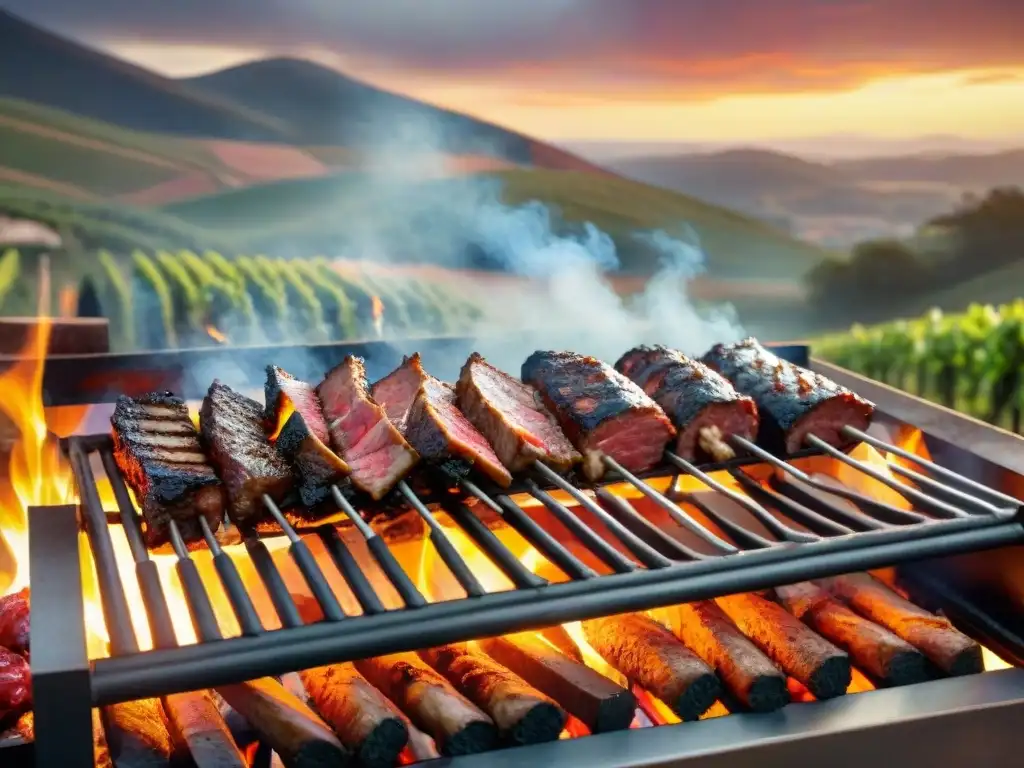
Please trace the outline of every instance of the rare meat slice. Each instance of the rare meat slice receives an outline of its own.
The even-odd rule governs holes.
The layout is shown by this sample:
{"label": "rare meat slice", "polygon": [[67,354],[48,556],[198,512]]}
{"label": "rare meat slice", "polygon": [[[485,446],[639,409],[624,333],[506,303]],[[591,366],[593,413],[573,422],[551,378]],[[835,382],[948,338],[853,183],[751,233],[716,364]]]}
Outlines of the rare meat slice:
{"label": "rare meat slice", "polygon": [[456,388],[459,409],[490,443],[504,466],[511,472],[518,472],[528,468],[538,460],[563,473],[582,458],[561,430],[553,416],[542,403],[535,389],[491,365],[479,354],[473,353],[463,367]]}
{"label": "rare meat slice", "polygon": [[610,366],[595,358],[570,352],[536,351],[522,365],[522,380],[537,389],[546,405],[555,415],[563,431],[584,457],[583,471],[590,480],[598,480],[605,473],[601,455],[607,455],[632,472],[642,472],[652,468],[659,462],[667,444],[677,432],[662,409],[633,382]]}
{"label": "rare meat slice", "polygon": [[384,409],[370,395],[363,360],[350,355],[328,373],[317,389],[327,421],[331,444],[340,452],[350,466],[352,483],[375,500],[383,498],[418,462],[419,456],[400,431],[391,423]]}
{"label": "rare meat slice", "polygon": [[214,532],[219,528],[225,508],[224,488],[201,446],[198,434],[184,401],[168,392],[148,394],[137,398],[119,397],[111,418],[115,460],[122,475],[134,494],[144,520],[144,533],[148,546],[155,547],[168,542],[170,520],[175,519],[180,534],[188,541],[202,539],[202,531],[198,521],[201,514]]}
{"label": "rare meat slice", "polygon": [[295,378],[276,366],[268,366],[265,394],[264,428],[280,452],[291,464],[295,472],[299,496],[304,506],[313,506],[325,500],[330,493],[331,486],[343,480],[350,473],[350,467],[328,445],[328,428],[322,412],[320,400],[312,386]]}
{"label": "rare meat slice", "polygon": [[677,351],[660,345],[635,347],[624,354],[614,366],[617,370],[631,379],[661,406],[678,430],[675,452],[684,459],[706,458],[717,461],[723,461],[734,457],[735,453],[725,438],[736,435],[752,440],[756,438],[759,420],[757,408],[752,398],[738,393],[728,380],[703,363],[691,359]]}
{"label": "rare meat slice", "polygon": [[294,479],[290,468],[275,447],[270,444],[263,427],[264,407],[216,380],[210,387],[200,410],[201,435],[213,463],[217,468],[227,490],[229,502],[228,509],[231,519],[240,524],[257,520],[263,514],[262,497],[265,493],[278,503],[294,485]]}
{"label": "rare meat slice", "polygon": [[419,353],[404,357],[402,364],[391,373],[372,386],[371,397],[383,407],[390,421],[405,435],[409,412],[423,382],[428,375],[423,368]]}
{"label": "rare meat slice", "polygon": [[500,486],[507,487],[511,484],[511,474],[502,464],[487,440],[466,418],[457,408],[455,388],[429,375],[421,386],[409,414],[407,436],[410,442],[425,459],[436,462],[443,462],[451,458],[463,461],[486,475]]}
{"label": "rare meat slice", "polygon": [[765,348],[753,337],[736,343],[715,345],[704,357],[703,361],[729,379],[739,392],[752,398],[757,405],[761,419],[760,439],[767,448],[792,453],[804,447],[807,435],[813,435],[836,447],[841,447],[850,442],[842,433],[842,428],[847,425],[864,431],[869,426],[874,410],[873,404],[823,376],[781,359]]}

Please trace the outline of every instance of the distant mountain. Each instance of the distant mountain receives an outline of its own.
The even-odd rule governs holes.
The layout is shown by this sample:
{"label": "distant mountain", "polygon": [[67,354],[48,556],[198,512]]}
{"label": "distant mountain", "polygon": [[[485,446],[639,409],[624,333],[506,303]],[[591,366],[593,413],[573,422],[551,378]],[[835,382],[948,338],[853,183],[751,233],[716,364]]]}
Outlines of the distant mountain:
{"label": "distant mountain", "polygon": [[1024,148],[985,154],[939,154],[933,153],[894,158],[890,157],[860,159],[835,163],[833,167],[856,179],[867,181],[943,183],[981,191],[996,186],[1011,185],[1024,186]]}
{"label": "distant mountain", "polygon": [[570,153],[481,120],[379,89],[305,60],[278,58],[237,66],[197,78],[177,80],[161,76],[38,27],[0,9],[0,97],[15,98],[130,129],[184,137],[387,151],[412,150],[495,157],[512,164],[567,170],[602,171],[598,167]]}
{"label": "distant mountain", "polygon": [[182,81],[197,90],[285,120],[290,134],[301,144],[389,150],[422,151],[495,156],[520,165],[538,165],[553,169],[599,171],[597,167],[567,152],[482,120],[377,88],[328,68],[301,59],[276,58],[244,64]]}
{"label": "distant mountain", "polygon": [[963,156],[917,156],[836,162],[814,162],[788,154],[758,149],[737,149],[718,152],[619,159],[608,164],[611,168],[631,178],[688,194],[770,221],[788,220],[793,233],[833,246],[844,245],[864,238],[907,234],[921,222],[950,209],[967,190],[983,190],[995,185],[1024,182],[1024,152],[1006,152],[995,155]]}
{"label": "distant mountain", "polygon": [[277,142],[286,140],[281,126],[272,119],[217,97],[194,90],[187,85],[158,75],[37,27],[0,9],[0,95],[37,103],[132,129],[181,135]]}

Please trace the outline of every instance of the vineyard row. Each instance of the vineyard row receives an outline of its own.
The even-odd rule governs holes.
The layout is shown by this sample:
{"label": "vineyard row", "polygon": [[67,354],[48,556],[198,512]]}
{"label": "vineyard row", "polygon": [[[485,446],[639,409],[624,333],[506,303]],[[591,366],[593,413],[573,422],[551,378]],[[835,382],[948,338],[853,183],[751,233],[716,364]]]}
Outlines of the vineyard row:
{"label": "vineyard row", "polygon": [[[200,254],[189,251],[145,253],[139,250],[124,258],[99,250],[76,288],[76,314],[81,317],[104,317],[110,320],[111,348],[118,351],[206,346],[229,342],[235,344],[299,342],[311,343],[372,338],[384,332],[402,335],[455,334],[481,317],[481,309],[455,281],[447,282],[379,270],[342,273],[327,258],[283,259],[241,255],[230,258],[211,251]],[[16,249],[0,254],[0,315],[25,314],[25,298],[33,295],[29,284],[35,279],[34,264]]]}

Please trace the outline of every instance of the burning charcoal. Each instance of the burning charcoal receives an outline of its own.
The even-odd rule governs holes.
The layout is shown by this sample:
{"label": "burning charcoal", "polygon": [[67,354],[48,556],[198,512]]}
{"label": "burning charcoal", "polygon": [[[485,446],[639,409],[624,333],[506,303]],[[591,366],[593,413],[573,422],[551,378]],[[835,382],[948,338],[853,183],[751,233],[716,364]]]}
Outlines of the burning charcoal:
{"label": "burning charcoal", "polygon": [[155,768],[165,766],[169,768],[175,756],[174,747],[167,726],[166,716],[160,701],[156,699],[147,699],[138,701],[121,703],[104,707],[102,711],[103,726],[110,758],[115,766],[131,766],[140,765]]}
{"label": "burning charcoal", "polygon": [[219,687],[218,692],[229,705],[245,718],[260,735],[262,742],[280,755],[285,765],[291,768],[324,768],[346,763],[350,758],[350,754],[331,731],[316,714],[297,698],[285,690],[276,680],[265,678],[247,683]]}
{"label": "burning charcoal", "polygon": [[400,424],[408,441],[425,460],[439,465],[454,459],[478,469],[502,487],[509,487],[511,476],[487,441],[457,408],[454,388],[430,375],[423,369],[418,354],[405,359],[400,367],[372,388],[374,399],[382,406],[395,424]]}
{"label": "burning charcoal", "polygon": [[479,641],[484,651],[495,660],[556,701],[570,714],[582,722],[593,733],[627,729],[635,715],[636,701],[632,693],[602,675],[564,655],[543,640],[527,635],[515,635]]}
{"label": "burning charcoal", "polygon": [[824,590],[811,583],[805,582],[776,588],[775,592],[780,601],[788,610],[822,635],[848,652],[859,669],[883,686],[905,685],[924,681],[929,677],[925,657],[915,648],[886,629],[856,614],[845,605],[833,599]]}
{"label": "burning charcoal", "polygon": [[693,460],[699,455],[715,461],[733,459],[735,452],[725,439],[734,434],[752,440],[756,438],[759,421],[757,407],[751,398],[737,393],[728,380],[702,363],[691,359],[679,352],[660,345],[636,347],[625,353],[615,364],[615,368],[638,385],[663,408],[679,431],[674,451],[684,459]]}
{"label": "burning charcoal", "polygon": [[391,768],[408,742],[408,733],[403,720],[387,699],[355,670],[353,664],[339,664],[301,672],[302,681],[317,710],[331,726],[344,745],[353,752],[358,763],[367,768]]}
{"label": "burning charcoal", "polygon": [[12,651],[23,654],[29,650],[30,644],[30,592],[28,586],[18,593],[7,595],[0,599],[0,647],[6,648]]}
{"label": "burning charcoal", "polygon": [[0,648],[0,720],[10,714],[20,712],[30,706],[32,693],[30,668],[28,662],[21,656],[4,648]]}
{"label": "burning charcoal", "polygon": [[561,472],[567,471],[582,458],[562,432],[553,416],[544,406],[533,388],[489,364],[478,353],[473,353],[463,367],[456,387],[459,409],[491,444],[502,463],[511,472],[520,472],[529,468],[536,461],[540,461]]}
{"label": "burning charcoal", "polygon": [[305,506],[312,507],[329,497],[331,486],[343,480],[350,473],[350,467],[328,447],[328,429],[322,413],[320,400],[310,384],[297,380],[276,366],[268,366],[265,393],[264,427],[279,451],[291,464],[297,476],[299,498]]}
{"label": "burning charcoal", "polygon": [[452,687],[450,683],[428,666],[413,653],[404,653],[378,657],[356,662],[356,667],[368,680],[406,713],[415,725],[433,737],[443,755],[454,756],[483,752],[493,748],[497,742],[497,730],[492,720],[481,710]]}
{"label": "burning charcoal", "polygon": [[717,603],[745,635],[761,648],[772,660],[788,674],[807,687],[818,700],[843,695],[851,682],[851,665],[848,655],[818,635],[776,603],[757,595],[750,593],[718,598]]}
{"label": "burning charcoal", "polygon": [[588,643],[607,661],[630,680],[638,684],[665,703],[683,720],[695,720],[712,706],[720,694],[720,683],[713,670],[665,628],[648,617],[638,614],[627,614],[585,621],[582,625]]}
{"label": "burning charcoal", "polygon": [[217,766],[221,768],[247,768],[247,762],[235,742],[210,693],[205,691],[170,695],[164,699],[163,706],[167,717],[169,734],[178,747],[177,751],[188,753],[197,766]]}
{"label": "burning charcoal", "polygon": [[568,657],[582,664],[584,661],[583,656],[579,648],[566,629],[561,625],[554,625],[554,626],[538,630],[537,634],[541,635],[547,642],[551,644]]}
{"label": "burning charcoal", "polygon": [[717,344],[703,358],[703,362],[726,377],[741,394],[751,397],[757,405],[761,418],[760,440],[767,448],[792,453],[803,448],[806,435],[813,435],[834,446],[841,446],[849,442],[840,431],[847,425],[864,431],[869,426],[874,410],[872,404],[821,375],[783,360],[762,346],[756,339],[749,338],[733,344]]}
{"label": "burning charcoal", "polygon": [[352,484],[378,501],[392,490],[397,483],[410,472],[419,460],[419,456],[396,426],[392,424],[383,408],[371,398],[362,359],[347,355],[343,362],[329,372],[317,388],[328,423],[331,443],[350,465]]}
{"label": "burning charcoal", "polygon": [[713,601],[699,601],[657,611],[658,618],[663,618],[677,637],[714,669],[725,684],[729,693],[740,705],[756,712],[770,712],[785,706],[790,700],[785,677],[768,657],[742,633]]}
{"label": "burning charcoal", "polygon": [[590,480],[599,480],[605,472],[601,458],[604,454],[618,461],[630,472],[644,472],[659,463],[666,446],[677,432],[661,408],[634,383],[608,365],[594,358],[568,352],[536,351],[522,365],[521,379],[536,388],[548,409],[554,414],[564,433],[584,457],[583,472]]}
{"label": "burning charcoal", "polygon": [[219,528],[225,506],[224,489],[203,449],[184,401],[168,393],[154,393],[137,398],[119,397],[112,416],[114,458],[126,482],[133,491],[140,506],[148,545],[155,547],[168,541],[168,523],[173,518],[186,541],[202,539],[202,532],[196,518],[197,514],[204,516],[214,532]]}
{"label": "burning charcoal", "polygon": [[948,619],[925,611],[902,597],[868,574],[852,574],[821,581],[822,586],[843,601],[859,614],[884,627],[920,651],[942,672],[955,676],[978,673],[984,670],[980,645],[956,629]]}
{"label": "burning charcoal", "polygon": [[263,408],[257,403],[215,380],[203,402],[200,413],[201,434],[211,458],[227,488],[229,500],[229,513],[233,521],[240,524],[257,519],[264,514],[262,497],[265,493],[278,503],[294,484],[292,472],[276,449],[269,442],[263,428]]}
{"label": "burning charcoal", "polygon": [[530,686],[522,679],[482,653],[472,650],[466,645],[451,645],[420,651],[420,656],[445,677],[460,692],[492,717],[498,728],[503,741],[512,745],[525,745],[557,740],[566,722],[566,715],[554,701]]}

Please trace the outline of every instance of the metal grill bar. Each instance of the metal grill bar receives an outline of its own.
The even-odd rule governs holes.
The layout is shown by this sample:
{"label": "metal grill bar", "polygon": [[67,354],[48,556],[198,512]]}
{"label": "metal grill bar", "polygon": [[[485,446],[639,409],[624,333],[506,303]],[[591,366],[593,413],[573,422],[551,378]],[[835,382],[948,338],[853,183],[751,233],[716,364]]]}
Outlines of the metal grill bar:
{"label": "metal grill bar", "polygon": [[[670,601],[715,595],[929,555],[1024,540],[1023,527],[996,514],[961,514],[949,519],[898,509],[817,481],[794,466],[743,440],[735,445],[803,485],[854,502],[859,511],[843,511],[819,498],[794,501],[787,493],[766,487],[737,465],[728,469],[739,485],[728,487],[709,471],[680,458],[668,462],[705,485],[709,492],[688,496],[733,543],[716,534],[668,496],[608,458],[609,482],[622,478],[669,515],[685,535],[696,536],[712,553],[696,552],[644,518],[632,504],[598,485],[589,494],[544,467],[518,486],[538,500],[564,526],[572,541],[564,541],[539,524],[508,492],[490,492],[469,477],[458,481],[462,491],[497,513],[570,580],[552,585],[525,567],[464,501],[445,488],[439,504],[479,550],[510,578],[516,590],[488,593],[428,504],[403,482],[397,492],[425,523],[435,550],[470,599],[429,603],[382,538],[364,519],[357,504],[336,486],[331,496],[405,605],[389,611],[337,528],[323,524],[316,531],[365,614],[347,617],[322,568],[281,507],[270,498],[262,499],[268,514],[289,541],[288,552],[327,620],[306,624],[274,558],[255,530],[242,530],[245,549],[271,599],[283,629],[266,632],[237,569],[207,525],[202,531],[243,636],[224,640],[200,574],[174,522],[169,529],[178,573],[200,644],[178,648],[160,637],[158,650],[141,654],[115,647],[113,659],[97,661],[97,670],[111,670],[109,688],[98,687],[97,697],[151,695],[168,682],[177,690],[205,687],[375,654],[529,628],[533,625],[663,605]],[[134,560],[149,563],[139,519],[113,462],[109,437],[70,439],[72,464],[81,488],[88,526],[110,538],[87,457],[98,450],[111,477]],[[111,605],[125,600],[111,549],[104,555],[100,536],[94,549]],[[708,506],[713,499],[736,505],[779,540],[767,539]],[[149,665],[171,651],[177,661],[196,665],[183,681]],[[168,611],[162,591],[146,598],[147,614]],[[601,576],[585,562],[592,555],[613,571]],[[606,530],[590,529],[579,515],[586,509]],[[555,488],[567,492],[576,505],[563,504],[551,494]],[[113,636],[118,619],[108,618]],[[787,519],[811,532],[785,524]],[[211,668],[203,678],[202,663]]]}
{"label": "metal grill bar", "polygon": [[1012,512],[1020,509],[1023,505],[1020,500],[998,491],[915,454],[903,448],[881,440],[861,430],[846,425],[841,431],[852,440],[863,442],[881,451],[887,452],[912,462],[934,474],[941,477],[954,484],[1001,505],[1001,508]]}

